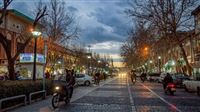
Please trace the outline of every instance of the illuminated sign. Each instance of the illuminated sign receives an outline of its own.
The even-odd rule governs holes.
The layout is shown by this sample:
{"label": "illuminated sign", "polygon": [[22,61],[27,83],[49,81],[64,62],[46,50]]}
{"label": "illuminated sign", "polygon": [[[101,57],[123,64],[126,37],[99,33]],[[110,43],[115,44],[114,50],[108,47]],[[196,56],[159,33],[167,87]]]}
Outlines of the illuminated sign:
{"label": "illuminated sign", "polygon": [[[21,54],[20,55],[20,63],[32,63],[34,60],[34,54],[30,53],[23,53]],[[36,58],[36,62],[41,63],[45,63],[44,55],[38,54],[37,54]]]}

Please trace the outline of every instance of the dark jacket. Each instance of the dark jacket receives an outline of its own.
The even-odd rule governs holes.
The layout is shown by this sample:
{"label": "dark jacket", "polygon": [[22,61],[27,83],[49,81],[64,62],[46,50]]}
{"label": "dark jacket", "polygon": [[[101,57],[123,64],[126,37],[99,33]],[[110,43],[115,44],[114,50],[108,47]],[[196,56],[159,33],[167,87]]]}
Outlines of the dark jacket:
{"label": "dark jacket", "polygon": [[165,77],[163,81],[164,84],[167,84],[173,82],[173,78],[169,75],[165,76]]}
{"label": "dark jacket", "polygon": [[76,81],[75,82],[75,78],[72,74],[67,81],[68,85],[67,83],[67,86],[74,86]]}

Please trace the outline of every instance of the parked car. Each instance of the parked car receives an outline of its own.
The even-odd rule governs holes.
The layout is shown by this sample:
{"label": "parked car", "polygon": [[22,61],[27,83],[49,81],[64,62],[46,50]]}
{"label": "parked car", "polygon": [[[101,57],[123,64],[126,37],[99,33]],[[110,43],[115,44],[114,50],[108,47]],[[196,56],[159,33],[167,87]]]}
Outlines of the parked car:
{"label": "parked car", "polygon": [[176,74],[172,74],[173,82],[177,85],[175,86],[183,87],[183,81],[188,80],[190,80],[190,77],[187,75],[183,73],[174,73]]}
{"label": "parked car", "polygon": [[76,81],[77,85],[84,85],[88,86],[94,82],[92,81],[94,81],[92,77],[86,74],[75,74]]}
{"label": "parked car", "polygon": [[192,80],[187,80],[183,81],[183,84],[185,88],[185,91],[189,92],[187,91],[192,91],[197,92],[198,96],[200,96],[200,81]]}
{"label": "parked car", "polygon": [[149,73],[147,76],[147,80],[155,82],[159,82],[160,73]]}

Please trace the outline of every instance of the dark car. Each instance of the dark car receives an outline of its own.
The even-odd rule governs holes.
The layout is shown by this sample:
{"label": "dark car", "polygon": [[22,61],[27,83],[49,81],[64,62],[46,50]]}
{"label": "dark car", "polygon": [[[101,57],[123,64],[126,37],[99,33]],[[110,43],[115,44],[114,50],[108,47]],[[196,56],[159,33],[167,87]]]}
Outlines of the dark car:
{"label": "dark car", "polygon": [[186,80],[190,80],[190,78],[187,74],[181,73],[176,73],[172,75],[173,81],[177,86],[182,87],[183,87],[183,81]]}

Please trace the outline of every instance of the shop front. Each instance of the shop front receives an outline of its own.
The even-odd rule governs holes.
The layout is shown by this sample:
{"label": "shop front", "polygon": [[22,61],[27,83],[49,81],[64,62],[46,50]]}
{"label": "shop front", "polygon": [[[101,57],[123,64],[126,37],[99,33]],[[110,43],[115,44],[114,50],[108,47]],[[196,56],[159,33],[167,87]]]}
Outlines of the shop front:
{"label": "shop front", "polygon": [[[18,71],[19,71],[21,76],[26,79],[32,79],[33,73],[33,66],[34,54],[30,53],[24,53],[20,54],[20,62],[17,64],[16,69]],[[36,60],[36,78],[39,79],[43,78],[44,68],[45,60],[44,55],[38,54],[37,53]]]}

